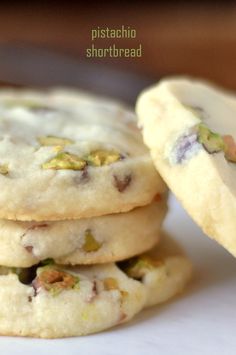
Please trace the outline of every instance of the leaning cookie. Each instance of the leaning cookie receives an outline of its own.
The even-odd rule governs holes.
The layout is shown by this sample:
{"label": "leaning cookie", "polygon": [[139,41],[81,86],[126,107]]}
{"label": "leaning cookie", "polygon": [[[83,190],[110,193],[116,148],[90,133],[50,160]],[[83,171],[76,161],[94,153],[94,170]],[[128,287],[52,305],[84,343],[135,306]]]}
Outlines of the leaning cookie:
{"label": "leaning cookie", "polygon": [[19,267],[26,267],[39,263],[39,261],[50,258],[54,259],[57,264],[89,264],[102,263],[122,260],[142,253],[151,248],[158,243],[161,225],[167,209],[165,196],[157,196],[155,200],[150,204],[146,206],[137,208],[129,212],[77,220],[38,222],[27,222],[4,220],[0,220],[0,265]]}
{"label": "leaning cookie", "polygon": [[137,112],[139,120],[139,125],[143,131],[144,142],[150,148],[152,157],[157,169],[193,219],[197,222],[206,234],[220,243],[236,257],[236,186],[235,182],[236,172],[236,127],[235,123],[236,107],[236,100],[232,94],[203,82],[181,78],[174,78],[161,81],[158,85],[143,92],[137,101]]}
{"label": "leaning cookie", "polygon": [[0,218],[22,220],[55,220],[84,218],[128,211],[136,207],[148,204],[157,193],[162,193],[165,189],[165,185],[155,169],[146,148],[142,142],[141,135],[136,126],[135,114],[119,103],[77,91],[51,91],[1,90],[0,96]]}
{"label": "leaning cookie", "polygon": [[26,269],[18,269],[1,267],[0,286],[0,334],[5,335],[30,336],[48,338],[52,338],[82,335],[98,332],[129,320],[145,307],[165,301],[182,290],[189,279],[191,274],[191,265],[187,259],[179,253],[175,256],[165,256],[160,254],[155,257],[146,255],[121,265],[110,264],[74,267],[67,268],[54,264]]}

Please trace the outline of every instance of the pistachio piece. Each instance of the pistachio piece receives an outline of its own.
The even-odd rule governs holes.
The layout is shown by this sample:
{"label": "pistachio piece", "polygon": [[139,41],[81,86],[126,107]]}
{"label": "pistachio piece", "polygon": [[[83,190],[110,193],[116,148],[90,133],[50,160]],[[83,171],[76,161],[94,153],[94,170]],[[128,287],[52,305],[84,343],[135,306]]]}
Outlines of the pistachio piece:
{"label": "pistachio piece", "polygon": [[70,139],[58,137],[50,135],[48,136],[42,136],[37,138],[38,142],[43,146],[62,146],[64,147],[66,145],[72,144],[75,142]]}
{"label": "pistachio piece", "polygon": [[231,135],[225,135],[227,136],[223,136],[223,138],[225,145],[225,158],[229,161],[235,163],[236,163],[236,143]]}
{"label": "pistachio piece", "polygon": [[212,132],[209,128],[202,124],[198,124],[198,140],[204,147],[208,153],[211,153],[224,152],[225,159],[229,161],[229,162],[236,163],[236,144],[233,137],[230,135],[221,136],[220,134]]}
{"label": "pistachio piece", "polygon": [[173,162],[178,164],[183,162],[190,157],[196,152],[197,152],[199,147],[201,147],[199,143],[198,142],[198,137],[197,132],[193,131],[194,132],[189,132],[189,133],[180,137],[176,143],[174,150],[175,151],[174,158]]}
{"label": "pistachio piece", "polygon": [[[124,290],[120,290],[119,287],[118,281],[114,278],[110,277],[108,277],[103,280],[104,291],[118,290],[120,292],[121,298],[121,306],[123,302],[124,301],[126,297],[127,298],[129,294],[128,292]],[[122,321],[126,316],[125,314],[125,317],[122,317]]]}
{"label": "pistachio piece", "polygon": [[67,272],[59,270],[51,266],[47,266],[43,268],[42,268],[38,275],[34,281],[34,287],[37,289],[41,287],[48,291],[53,295],[57,295],[64,290],[74,289],[79,287],[79,278]]}
{"label": "pistachio piece", "polygon": [[224,151],[225,147],[224,141],[222,137],[217,133],[212,132],[208,127],[203,124],[199,124],[198,127],[198,139],[199,143],[201,143],[207,151],[209,153],[216,153],[222,151]]}
{"label": "pistachio piece", "polygon": [[60,153],[59,153],[53,158],[49,161],[43,164],[42,163],[42,168],[45,169],[50,169],[61,170],[65,169],[76,170],[82,170],[84,169],[86,165],[86,161],[83,159],[74,154],[66,152],[62,152]]}
{"label": "pistachio piece", "polygon": [[8,165],[4,164],[0,165],[0,174],[5,175],[7,175],[9,172]]}
{"label": "pistachio piece", "polygon": [[88,163],[90,165],[98,167],[99,166],[108,165],[113,163],[122,159],[122,155],[118,152],[114,150],[113,150],[97,149],[99,150],[92,151],[85,159]]}
{"label": "pistachio piece", "polygon": [[122,177],[118,177],[117,175],[113,175],[114,180],[114,184],[116,188],[120,193],[124,192],[129,185],[130,185],[132,178],[131,174],[127,174]]}
{"label": "pistachio piece", "polygon": [[106,291],[115,290],[119,289],[118,283],[116,279],[111,277],[107,277],[109,278],[105,278],[103,281],[104,288]]}
{"label": "pistachio piece", "polygon": [[86,299],[86,302],[90,303],[93,302],[93,301],[97,296],[99,292],[98,291],[97,284],[97,280],[93,280],[92,283],[91,293],[90,293]]}
{"label": "pistachio piece", "polygon": [[85,241],[82,247],[85,252],[94,252],[100,249],[101,247],[101,243],[98,242],[94,237],[90,229],[89,229],[85,231]]}
{"label": "pistachio piece", "polygon": [[162,261],[158,260],[155,260],[150,257],[146,255],[141,255],[143,256],[135,257],[133,258],[121,263],[120,264],[121,269],[130,277],[135,279],[140,280],[144,277],[147,272],[155,268],[155,266],[160,265]]}
{"label": "pistachio piece", "polygon": [[25,249],[28,253],[33,254],[33,246],[32,245],[28,245],[23,247],[25,248]]}

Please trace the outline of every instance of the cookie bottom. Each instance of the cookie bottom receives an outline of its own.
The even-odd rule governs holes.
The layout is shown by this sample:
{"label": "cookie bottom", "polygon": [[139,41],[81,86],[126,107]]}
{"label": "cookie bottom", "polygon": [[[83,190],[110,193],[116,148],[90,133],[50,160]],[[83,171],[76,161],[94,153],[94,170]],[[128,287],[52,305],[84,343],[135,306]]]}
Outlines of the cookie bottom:
{"label": "cookie bottom", "polygon": [[67,267],[54,264],[40,265],[25,269],[1,267],[0,272],[0,335],[6,335],[23,336],[49,338],[55,338],[84,335],[101,331],[128,321],[144,308],[166,301],[181,291],[191,276],[191,264],[175,244],[165,238],[159,246],[147,253],[118,264],[113,263],[101,265],[87,266]]}

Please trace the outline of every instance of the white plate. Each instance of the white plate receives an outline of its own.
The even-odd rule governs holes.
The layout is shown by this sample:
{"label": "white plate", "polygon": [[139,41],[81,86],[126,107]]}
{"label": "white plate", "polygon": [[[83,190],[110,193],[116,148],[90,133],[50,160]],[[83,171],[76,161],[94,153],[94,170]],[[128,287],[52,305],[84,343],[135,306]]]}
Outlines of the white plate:
{"label": "white plate", "polygon": [[52,340],[29,339],[4,337],[0,338],[0,355],[35,355],[39,354],[58,355],[73,355],[77,354],[86,355],[155,355],[203,355],[207,354],[216,355],[236,355],[236,263],[234,258],[214,242],[203,236],[199,228],[194,224],[174,198],[170,198],[170,210],[165,226],[166,231],[182,243],[193,262],[195,270],[194,280],[185,293],[167,304],[146,310],[136,317],[132,322],[105,332],[85,337]]}

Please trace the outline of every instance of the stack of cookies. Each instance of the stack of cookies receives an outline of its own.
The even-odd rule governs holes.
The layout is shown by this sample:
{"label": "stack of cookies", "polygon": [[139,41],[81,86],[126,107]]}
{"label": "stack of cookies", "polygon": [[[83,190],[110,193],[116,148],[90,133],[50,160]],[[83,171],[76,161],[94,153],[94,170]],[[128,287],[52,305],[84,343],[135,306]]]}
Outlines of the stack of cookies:
{"label": "stack of cookies", "polygon": [[81,335],[99,331],[127,321],[145,307],[165,301],[180,291],[186,283],[191,273],[190,263],[176,244],[166,238],[159,244],[161,226],[166,213],[166,186],[157,172],[137,128],[135,115],[120,104],[109,100],[75,91],[59,90],[41,92],[22,90],[5,90],[0,93],[0,246],[0,304],[0,334],[42,337],[57,337]]}

